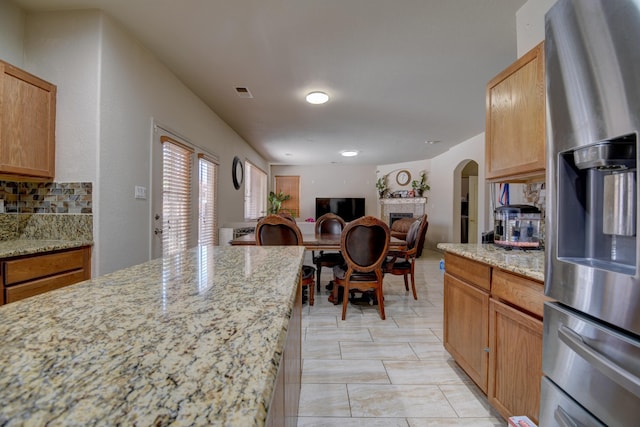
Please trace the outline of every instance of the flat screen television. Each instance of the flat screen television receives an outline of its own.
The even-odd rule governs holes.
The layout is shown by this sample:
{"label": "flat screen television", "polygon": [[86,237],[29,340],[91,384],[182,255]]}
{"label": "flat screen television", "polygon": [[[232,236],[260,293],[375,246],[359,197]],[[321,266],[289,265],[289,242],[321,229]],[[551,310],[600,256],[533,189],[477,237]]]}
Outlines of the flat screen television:
{"label": "flat screen television", "polygon": [[321,216],[327,213],[333,213],[339,216],[344,220],[348,222],[361,217],[365,215],[365,198],[316,198],[315,214],[316,220]]}

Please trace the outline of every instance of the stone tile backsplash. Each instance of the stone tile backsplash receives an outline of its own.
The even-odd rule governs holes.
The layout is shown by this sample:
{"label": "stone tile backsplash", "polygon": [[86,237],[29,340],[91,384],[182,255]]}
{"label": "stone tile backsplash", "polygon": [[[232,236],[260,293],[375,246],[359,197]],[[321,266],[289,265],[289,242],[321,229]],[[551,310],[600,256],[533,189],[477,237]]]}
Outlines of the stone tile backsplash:
{"label": "stone tile backsplash", "polygon": [[4,212],[9,213],[51,213],[92,214],[92,183],[68,183],[44,182],[40,183],[24,182],[0,181],[0,199],[4,204]]}
{"label": "stone tile backsplash", "polygon": [[31,239],[56,240],[78,240],[93,241],[92,183],[43,183],[0,181],[0,240]]}

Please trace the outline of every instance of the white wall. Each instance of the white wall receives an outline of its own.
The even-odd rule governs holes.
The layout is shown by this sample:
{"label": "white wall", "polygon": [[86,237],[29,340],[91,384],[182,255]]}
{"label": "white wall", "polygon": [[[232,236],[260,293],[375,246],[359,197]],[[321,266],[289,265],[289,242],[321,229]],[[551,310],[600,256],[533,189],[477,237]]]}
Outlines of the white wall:
{"label": "white wall", "polygon": [[8,0],[0,0],[0,59],[10,63],[20,68],[24,68],[23,61],[23,39],[25,20],[25,13],[11,2]]}
{"label": "white wall", "polygon": [[231,164],[234,156],[249,160],[267,170],[266,162],[143,46],[100,11],[82,11],[26,14],[25,63],[28,70],[58,85],[56,181],[94,181],[94,275],[100,275],[148,260],[150,256],[151,225],[150,200],[134,200],[134,185],[146,186],[148,195],[152,193],[151,168],[152,124],[154,120],[179,133],[193,143],[220,157],[218,193],[220,223],[241,219],[243,215],[243,188],[235,191],[231,182]]}
{"label": "white wall", "polygon": [[485,183],[485,150],[484,145],[485,135],[482,133],[459,144],[443,154],[431,159],[429,169],[429,182],[431,187],[427,208],[429,223],[425,246],[433,248],[440,242],[454,242],[459,241],[459,232],[455,227],[460,223],[456,220],[460,215],[460,171],[471,159],[479,164],[478,177],[478,241],[481,241],[480,234],[488,229],[488,187]]}
{"label": "white wall", "polygon": [[[315,216],[315,197],[365,197],[365,215],[378,216],[378,200],[376,186],[376,167],[371,165],[357,165],[334,164],[330,165],[298,166],[271,165],[271,176],[273,181],[276,175],[285,175],[300,176],[301,195],[300,220]],[[274,188],[274,182],[270,182],[270,188]]]}
{"label": "white wall", "polygon": [[518,58],[544,40],[545,36],[545,30],[544,15],[554,3],[555,4],[556,0],[528,0],[516,13],[517,50]]}

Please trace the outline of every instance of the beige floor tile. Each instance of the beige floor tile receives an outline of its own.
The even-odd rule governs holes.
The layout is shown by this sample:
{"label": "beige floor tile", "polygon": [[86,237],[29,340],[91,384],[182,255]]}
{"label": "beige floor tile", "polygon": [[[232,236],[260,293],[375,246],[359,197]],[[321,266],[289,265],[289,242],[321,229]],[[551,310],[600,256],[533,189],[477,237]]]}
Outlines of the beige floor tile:
{"label": "beige floor tile", "polygon": [[412,343],[410,344],[413,350],[420,360],[438,360],[453,361],[452,357],[443,347],[442,343],[438,342],[432,343]]}
{"label": "beige floor tile", "polygon": [[443,319],[442,314],[434,314],[427,316],[393,316],[393,321],[401,328],[429,328],[427,329],[436,328],[443,328]]}
{"label": "beige floor tile", "polygon": [[360,359],[365,360],[369,359],[382,360],[418,360],[418,357],[409,344],[410,343],[378,343],[356,342],[344,342],[340,344],[342,359]]}
{"label": "beige floor tile", "polygon": [[309,359],[340,359],[341,355],[340,344],[337,342],[317,340],[318,341],[306,341],[302,347],[302,353],[303,361]]}
{"label": "beige floor tile", "polygon": [[493,415],[492,410],[485,397],[474,384],[468,384],[464,385],[441,385],[440,388],[460,418],[461,417],[488,417]]}
{"label": "beige floor tile", "polygon": [[306,328],[305,338],[305,342],[314,341],[330,341],[334,342],[345,341],[367,341],[371,342],[373,339],[368,329],[364,328]]}
{"label": "beige floor tile", "polygon": [[428,328],[421,329],[415,328],[400,328],[396,329],[386,328],[369,328],[370,332],[374,342],[438,342],[439,340],[437,336]]}
{"label": "beige floor tile", "polygon": [[302,384],[300,397],[299,412],[299,417],[310,416],[335,417],[349,417],[351,414],[348,397],[346,384]]}
{"label": "beige floor tile", "polygon": [[464,384],[470,381],[464,372],[451,361],[439,359],[431,360],[409,361],[383,361],[392,384],[435,384],[439,385],[444,384]]}
{"label": "beige floor tile", "polygon": [[353,383],[364,383],[389,384],[390,381],[386,371],[381,361],[377,360],[316,360],[312,359],[303,361],[302,383],[340,383],[344,384]]}
{"label": "beige floor tile", "polygon": [[300,427],[409,427],[408,421],[404,418],[323,418],[303,417],[299,419],[297,426]]}
{"label": "beige floor tile", "polygon": [[495,418],[435,418],[431,419],[423,418],[409,418],[408,421],[410,427],[502,427],[506,426],[505,421]]}
{"label": "beige floor tile", "polygon": [[347,384],[352,416],[356,417],[457,417],[455,412],[437,386],[425,385],[382,385],[360,384]]}
{"label": "beige floor tile", "polygon": [[309,327],[313,328],[324,327],[337,327],[337,322],[338,318],[334,315],[328,314],[326,315],[313,315],[303,316],[302,323],[302,327],[305,328]]}

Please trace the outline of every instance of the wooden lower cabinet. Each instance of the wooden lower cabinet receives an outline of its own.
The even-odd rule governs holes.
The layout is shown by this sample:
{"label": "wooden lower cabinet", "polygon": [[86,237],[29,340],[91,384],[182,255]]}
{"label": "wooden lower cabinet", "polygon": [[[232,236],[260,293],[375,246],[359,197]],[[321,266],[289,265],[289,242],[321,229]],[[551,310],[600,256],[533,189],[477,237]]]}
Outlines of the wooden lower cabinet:
{"label": "wooden lower cabinet", "polygon": [[444,279],[444,344],[445,348],[483,392],[487,393],[488,351],[489,294],[481,289],[460,280],[450,274],[446,273]]}
{"label": "wooden lower cabinet", "polygon": [[540,394],[540,387],[542,375],[542,345],[543,323],[539,320],[503,303],[491,299],[489,303],[489,363],[488,402],[506,418],[516,415],[526,415],[537,424],[539,412]]}
{"label": "wooden lower cabinet", "polygon": [[9,303],[83,281],[91,278],[91,246],[26,256],[2,259],[0,263],[2,268],[2,292],[4,299],[4,303]]}
{"label": "wooden lower cabinet", "polygon": [[489,402],[505,419],[515,415],[525,415],[537,423],[539,415],[540,389],[542,374],[542,364],[543,304],[550,299],[544,296],[543,283],[456,255],[445,253],[446,272],[444,278],[444,346],[459,365],[487,396]]}
{"label": "wooden lower cabinet", "polygon": [[270,405],[266,425],[268,427],[293,427],[297,426],[299,402],[301,386],[302,352],[301,324],[302,314],[302,287],[299,283],[287,334],[285,349],[282,355],[275,386]]}

